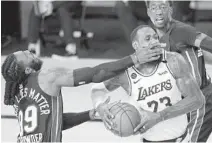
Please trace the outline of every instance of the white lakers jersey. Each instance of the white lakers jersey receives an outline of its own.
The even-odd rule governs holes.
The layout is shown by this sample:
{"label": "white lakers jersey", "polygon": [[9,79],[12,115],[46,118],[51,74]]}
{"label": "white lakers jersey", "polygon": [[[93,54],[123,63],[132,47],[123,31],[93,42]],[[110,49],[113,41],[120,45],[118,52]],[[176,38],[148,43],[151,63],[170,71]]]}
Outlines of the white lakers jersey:
{"label": "white lakers jersey", "polygon": [[[177,89],[176,81],[173,76],[168,67],[167,63],[165,63],[161,62],[150,75],[144,75],[140,72],[134,67],[132,67],[127,70],[126,71],[128,76],[130,89],[129,88],[130,94],[130,100],[137,101],[136,104],[145,110],[147,110],[153,112],[157,112],[161,111],[166,108],[175,104],[182,99],[181,93],[180,92],[178,88]],[[143,137],[148,140],[155,141],[167,140],[176,138],[182,135],[186,130],[188,122],[187,119],[187,115],[182,115],[171,119],[160,122],[143,134]]]}

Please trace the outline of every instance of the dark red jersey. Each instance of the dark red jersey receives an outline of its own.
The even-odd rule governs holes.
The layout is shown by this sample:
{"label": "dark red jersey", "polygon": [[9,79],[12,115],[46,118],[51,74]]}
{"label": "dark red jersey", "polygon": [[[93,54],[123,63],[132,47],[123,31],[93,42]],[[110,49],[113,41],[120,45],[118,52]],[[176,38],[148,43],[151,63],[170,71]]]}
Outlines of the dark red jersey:
{"label": "dark red jersey", "polygon": [[187,24],[174,20],[171,23],[169,30],[166,33],[163,37],[161,37],[160,41],[163,42],[167,43],[170,51],[175,51],[181,53],[189,64],[190,66],[191,71],[196,80],[200,86],[202,89],[211,83],[211,80],[209,76],[207,75],[205,65],[204,57],[202,51],[200,47],[195,46],[195,41],[198,35],[202,33],[198,31],[193,27]]}
{"label": "dark red jersey", "polygon": [[16,97],[15,103],[14,107],[17,115],[20,127],[20,132],[18,136],[18,142],[59,142],[61,141],[62,129],[62,115],[63,111],[62,107],[62,96],[61,94],[57,96],[51,96],[47,94],[39,87],[38,82],[38,73],[32,73],[27,80],[25,85],[20,84],[19,87],[19,93]]}

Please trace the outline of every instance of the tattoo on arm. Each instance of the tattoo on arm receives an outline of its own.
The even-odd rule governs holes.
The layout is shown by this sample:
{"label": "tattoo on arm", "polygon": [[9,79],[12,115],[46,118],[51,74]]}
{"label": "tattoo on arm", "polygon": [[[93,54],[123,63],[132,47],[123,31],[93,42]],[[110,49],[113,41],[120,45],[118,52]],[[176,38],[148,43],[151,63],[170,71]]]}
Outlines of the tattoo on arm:
{"label": "tattoo on arm", "polygon": [[120,87],[125,88],[123,89],[128,90],[128,84],[129,84],[126,78],[128,78],[124,75],[127,73],[124,72],[111,79],[104,82],[105,86],[106,87],[108,91],[113,91]]}
{"label": "tattoo on arm", "polygon": [[165,120],[184,114],[185,114],[194,110],[196,110],[201,107],[204,103],[204,97],[201,92],[199,87],[189,71],[188,66],[185,60],[181,55],[177,54],[174,55],[170,57],[173,57],[169,59],[168,62],[169,66],[175,77],[178,88],[182,94],[185,98],[184,98],[172,106],[167,108],[160,112],[161,115],[164,121]]}
{"label": "tattoo on arm", "polygon": [[[189,66],[185,60],[180,54],[176,53],[171,53],[171,54],[168,58],[168,64],[176,80],[178,88],[179,88],[184,96],[188,95],[187,94],[191,95],[191,92],[195,90],[196,88],[198,90],[200,90],[198,85],[197,84],[197,83],[192,75],[191,70],[190,71]],[[193,89],[190,89],[188,88],[192,88]],[[194,95],[196,95],[195,93]]]}
{"label": "tattoo on arm", "polygon": [[121,77],[117,76],[113,78],[104,82],[105,86],[106,87],[108,91],[113,91],[121,86],[120,84],[120,80],[119,82],[120,78]]}

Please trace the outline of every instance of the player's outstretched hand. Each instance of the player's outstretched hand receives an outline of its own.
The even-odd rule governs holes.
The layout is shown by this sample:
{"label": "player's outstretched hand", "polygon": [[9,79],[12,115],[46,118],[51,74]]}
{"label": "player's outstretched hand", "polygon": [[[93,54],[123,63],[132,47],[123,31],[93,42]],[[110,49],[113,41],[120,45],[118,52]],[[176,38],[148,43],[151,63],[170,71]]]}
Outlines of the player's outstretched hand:
{"label": "player's outstretched hand", "polygon": [[147,130],[151,128],[155,125],[161,121],[162,121],[161,115],[157,113],[153,112],[145,111],[147,110],[142,110],[141,113],[141,120],[139,125],[134,129],[134,133],[135,135],[139,133],[143,133],[147,131]]}
{"label": "player's outstretched hand", "polygon": [[167,46],[166,45],[159,43],[154,43],[156,44],[152,44],[147,47],[139,48],[140,49],[136,50],[136,53],[135,53],[137,57],[140,64],[146,63],[147,62],[154,61],[159,59],[163,52],[163,47]]}
{"label": "player's outstretched hand", "polygon": [[[110,100],[110,97],[108,97],[108,98],[105,102],[101,104],[97,107],[97,111],[99,114],[101,118],[104,123],[105,127],[109,130],[111,130],[113,125],[113,121],[111,120],[115,117],[114,116],[109,110],[109,104],[108,104]],[[117,102],[116,103],[112,103],[112,104],[116,104]],[[110,105],[111,107],[111,104]]]}

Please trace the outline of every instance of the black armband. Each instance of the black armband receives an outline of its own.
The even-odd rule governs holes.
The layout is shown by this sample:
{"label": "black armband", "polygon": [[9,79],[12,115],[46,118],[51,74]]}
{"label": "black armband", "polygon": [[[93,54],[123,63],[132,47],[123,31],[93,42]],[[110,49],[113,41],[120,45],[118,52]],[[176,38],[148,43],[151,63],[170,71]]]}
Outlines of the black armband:
{"label": "black armband", "polygon": [[89,112],[91,111],[84,111],[86,112],[76,113],[63,113],[63,126],[62,130],[65,130],[73,127],[83,123],[90,120]]}
{"label": "black armband", "polygon": [[92,81],[93,76],[95,71],[93,69],[89,67],[85,67],[85,68],[76,69],[73,71],[74,81],[74,86],[79,86],[85,84],[91,83]]}

